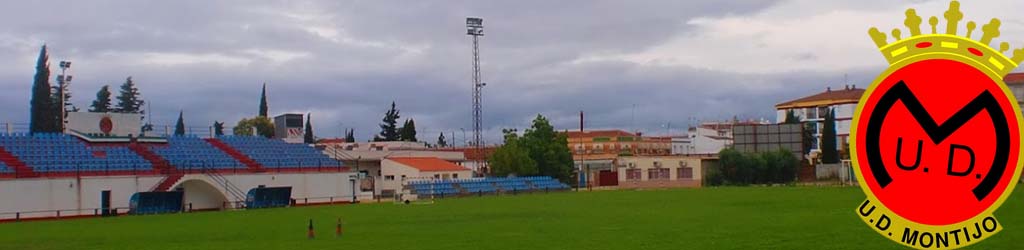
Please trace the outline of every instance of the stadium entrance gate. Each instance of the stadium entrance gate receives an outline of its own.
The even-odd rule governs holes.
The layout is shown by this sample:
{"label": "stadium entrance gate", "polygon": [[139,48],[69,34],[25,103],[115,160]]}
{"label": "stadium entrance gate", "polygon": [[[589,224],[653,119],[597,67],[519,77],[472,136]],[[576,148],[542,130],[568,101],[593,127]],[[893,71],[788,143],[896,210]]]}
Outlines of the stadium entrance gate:
{"label": "stadium entrance gate", "polygon": [[602,170],[599,172],[598,185],[599,186],[618,186],[618,174],[616,171],[608,170]]}

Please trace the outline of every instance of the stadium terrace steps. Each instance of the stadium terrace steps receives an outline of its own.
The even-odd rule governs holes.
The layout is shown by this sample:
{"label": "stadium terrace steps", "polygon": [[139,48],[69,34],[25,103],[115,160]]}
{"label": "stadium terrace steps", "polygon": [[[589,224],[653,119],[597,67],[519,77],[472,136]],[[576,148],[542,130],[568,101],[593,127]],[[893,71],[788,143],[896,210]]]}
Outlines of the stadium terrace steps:
{"label": "stadium terrace steps", "polygon": [[226,144],[220,140],[216,138],[206,138],[205,141],[237,160],[241,163],[245,165],[251,170],[258,172],[264,172],[265,170],[262,165],[257,162],[244,154]]}
{"label": "stadium terrace steps", "polygon": [[174,175],[169,175],[166,177],[159,183],[154,187],[152,191],[158,191],[160,192],[167,191],[175,185],[184,175],[182,174],[172,174]]}
{"label": "stadium terrace steps", "polygon": [[167,172],[175,170],[175,167],[170,164],[167,160],[153,152],[147,147],[140,144],[132,144],[127,147],[138,154],[144,159],[150,162],[155,170],[162,172]]}
{"label": "stadium terrace steps", "polygon": [[25,163],[19,159],[14,155],[7,151],[4,147],[0,146],[0,159],[4,164],[10,168],[15,171],[16,175],[21,176],[27,177],[36,176],[34,170]]}

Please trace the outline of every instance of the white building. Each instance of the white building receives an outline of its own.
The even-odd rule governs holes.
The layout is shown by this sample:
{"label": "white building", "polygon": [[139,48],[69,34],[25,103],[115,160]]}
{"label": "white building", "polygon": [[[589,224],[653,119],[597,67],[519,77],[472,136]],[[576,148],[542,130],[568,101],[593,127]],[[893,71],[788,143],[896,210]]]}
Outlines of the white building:
{"label": "white building", "polygon": [[436,180],[463,179],[472,178],[472,170],[442,159],[431,157],[390,157],[385,159],[381,162],[383,179],[381,187],[384,194],[401,192],[404,184],[411,180]]}
{"label": "white building", "polygon": [[865,90],[857,88],[855,85],[848,85],[841,89],[833,90],[829,87],[824,92],[780,103],[774,106],[777,110],[777,123],[781,123],[785,122],[788,111],[793,111],[796,116],[803,122],[809,122],[815,138],[812,142],[811,148],[812,152],[820,152],[821,134],[823,128],[825,113],[830,109],[835,111],[837,145],[840,150],[847,145],[853,115],[856,109],[858,103]]}
{"label": "white building", "polygon": [[[1004,81],[1009,88],[1020,106],[1024,107],[1024,73],[1011,73],[1004,77]],[[1024,112],[1024,110],[1021,111]]]}
{"label": "white building", "polygon": [[699,126],[689,128],[686,136],[682,137],[672,137],[672,155],[706,155],[717,154],[723,149],[732,145],[733,141],[733,133],[732,129],[734,125],[743,124],[765,124],[768,122],[763,120],[743,121],[735,121],[714,122],[702,122]]}

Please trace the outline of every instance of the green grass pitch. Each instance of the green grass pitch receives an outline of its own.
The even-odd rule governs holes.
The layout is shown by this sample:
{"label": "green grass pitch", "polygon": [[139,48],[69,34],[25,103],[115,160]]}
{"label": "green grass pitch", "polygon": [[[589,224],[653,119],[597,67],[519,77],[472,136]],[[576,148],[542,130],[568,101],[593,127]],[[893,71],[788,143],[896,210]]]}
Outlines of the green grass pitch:
{"label": "green grass pitch", "polygon": [[[731,187],[725,188],[631,191],[568,192],[511,196],[491,196],[438,200],[435,204],[399,205],[388,203],[198,213],[9,223],[0,224],[0,249],[445,249],[795,249],[892,249],[900,247],[874,232],[854,215],[854,210],[865,197],[859,189],[847,187]],[[1017,249],[1024,232],[1024,198],[1018,194],[1012,196],[996,214],[1004,228],[1002,232],[974,246],[978,249]],[[344,234],[340,239],[334,236],[335,219],[344,219]],[[314,219],[316,239],[306,239],[307,219]]]}

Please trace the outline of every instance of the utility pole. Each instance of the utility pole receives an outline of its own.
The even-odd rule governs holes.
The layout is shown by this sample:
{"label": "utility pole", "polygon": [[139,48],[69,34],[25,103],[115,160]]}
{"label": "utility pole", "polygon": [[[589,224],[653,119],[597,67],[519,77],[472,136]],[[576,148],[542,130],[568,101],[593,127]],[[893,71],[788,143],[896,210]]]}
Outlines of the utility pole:
{"label": "utility pole", "polygon": [[585,183],[586,177],[586,173],[584,170],[586,151],[584,143],[584,114],[581,109],[579,116],[580,120],[580,134],[579,138],[580,152],[579,156],[580,162],[577,170],[578,174],[577,179],[577,192],[579,189],[580,185]]}
{"label": "utility pole", "polygon": [[467,34],[473,37],[473,70],[472,74],[473,86],[473,129],[474,135],[473,142],[475,149],[476,160],[474,159],[476,166],[480,169],[484,169],[482,174],[486,174],[487,170],[481,167],[483,162],[480,158],[482,145],[482,107],[481,102],[482,96],[482,88],[487,84],[482,82],[480,68],[479,41],[479,37],[483,35],[483,18],[470,17],[466,18]]}

